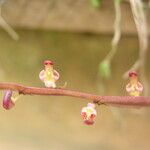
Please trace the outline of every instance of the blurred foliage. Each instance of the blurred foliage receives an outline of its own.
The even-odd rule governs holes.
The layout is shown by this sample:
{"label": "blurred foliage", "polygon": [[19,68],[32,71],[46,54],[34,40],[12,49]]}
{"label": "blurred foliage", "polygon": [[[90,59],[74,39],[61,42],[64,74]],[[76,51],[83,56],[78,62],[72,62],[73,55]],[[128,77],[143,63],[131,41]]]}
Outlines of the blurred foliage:
{"label": "blurred foliage", "polygon": [[92,7],[96,8],[100,8],[101,6],[102,0],[90,0]]}
{"label": "blurred foliage", "polygon": [[102,62],[99,64],[99,75],[104,78],[109,79],[111,76],[111,71],[110,62],[106,60]]}
{"label": "blurred foliage", "polygon": [[115,3],[119,3],[120,4],[122,0],[114,0]]}

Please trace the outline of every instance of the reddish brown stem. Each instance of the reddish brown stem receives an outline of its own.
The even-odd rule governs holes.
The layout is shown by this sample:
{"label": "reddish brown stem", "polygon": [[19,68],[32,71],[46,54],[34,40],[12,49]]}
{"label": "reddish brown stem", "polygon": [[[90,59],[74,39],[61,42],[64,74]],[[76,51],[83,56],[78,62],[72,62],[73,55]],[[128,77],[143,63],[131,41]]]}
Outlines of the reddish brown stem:
{"label": "reddish brown stem", "polygon": [[150,97],[146,97],[140,96],[141,97],[123,96],[101,96],[87,93],[76,91],[65,89],[56,88],[56,89],[51,88],[47,88],[29,87],[18,84],[12,83],[0,83],[0,90],[4,90],[8,89],[10,90],[17,91],[21,94],[28,95],[45,95],[62,96],[68,96],[80,98],[95,101],[93,102],[105,103],[103,104],[119,105],[136,106],[150,106]]}

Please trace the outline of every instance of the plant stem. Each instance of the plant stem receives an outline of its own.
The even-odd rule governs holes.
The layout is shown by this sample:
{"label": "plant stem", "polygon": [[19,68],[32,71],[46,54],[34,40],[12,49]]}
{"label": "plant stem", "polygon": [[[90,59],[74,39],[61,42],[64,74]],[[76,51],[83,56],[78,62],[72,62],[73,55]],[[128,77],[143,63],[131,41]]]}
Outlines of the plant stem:
{"label": "plant stem", "polygon": [[1,9],[2,5],[1,7],[2,4],[0,4],[0,25],[12,38],[13,39],[17,41],[18,39],[19,41],[19,36],[11,26],[6,22],[2,16],[2,11],[1,13],[2,9],[1,11],[2,7]]}
{"label": "plant stem", "polygon": [[111,62],[111,61],[115,54],[117,50],[118,45],[121,35],[121,24],[120,26],[121,22],[121,15],[120,2],[117,2],[114,0],[115,11],[115,15],[114,30],[114,34],[111,44],[111,49],[107,56],[106,56],[104,60],[107,60]]}
{"label": "plant stem", "polygon": [[139,69],[141,77],[142,83],[143,81],[144,89],[144,93],[147,97],[149,91],[148,80],[147,82],[146,73],[145,67],[146,63],[146,57],[148,46],[148,30],[146,16],[144,12],[143,2],[140,0],[130,0],[131,7],[133,15],[133,16],[137,30],[138,34],[139,42]]}
{"label": "plant stem", "polygon": [[17,91],[20,93],[18,94],[29,95],[44,95],[61,96],[68,96],[80,98],[84,99],[91,100],[96,103],[101,103],[113,105],[118,106],[118,105],[127,106],[150,106],[150,97],[145,97],[139,96],[141,97],[125,96],[103,96],[86,93],[72,90],[56,88],[42,88],[34,87],[24,86],[19,84],[13,83],[0,83],[0,90],[4,90],[8,89],[10,90]]}

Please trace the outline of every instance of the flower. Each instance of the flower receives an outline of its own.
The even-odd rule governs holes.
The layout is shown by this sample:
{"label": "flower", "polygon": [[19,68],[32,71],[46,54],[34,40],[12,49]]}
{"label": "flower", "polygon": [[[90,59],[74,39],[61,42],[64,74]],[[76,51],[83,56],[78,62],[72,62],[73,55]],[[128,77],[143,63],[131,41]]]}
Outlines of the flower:
{"label": "flower", "polygon": [[6,90],[8,91],[5,91],[3,99],[3,107],[7,110],[12,109],[10,108],[14,107],[15,103],[12,99],[12,91],[10,90]]}
{"label": "flower", "polygon": [[83,117],[83,122],[87,125],[93,125],[96,117],[97,115],[96,109],[95,108],[95,104],[92,103],[88,103],[87,106],[82,108],[81,113],[82,119]]}
{"label": "flower", "polygon": [[44,82],[45,86],[51,88],[56,88],[56,83],[55,83],[59,78],[60,77],[59,73],[55,70],[53,68],[53,64],[55,63],[51,62],[53,61],[48,60],[44,61],[44,64],[45,68],[39,73],[39,77],[42,82]]}
{"label": "flower", "polygon": [[136,72],[134,71],[130,72],[129,73],[129,77],[130,81],[129,82],[126,86],[126,91],[130,94],[128,95],[134,96],[138,96],[142,93],[143,89],[143,85],[138,81],[138,77],[136,76],[138,76]]}

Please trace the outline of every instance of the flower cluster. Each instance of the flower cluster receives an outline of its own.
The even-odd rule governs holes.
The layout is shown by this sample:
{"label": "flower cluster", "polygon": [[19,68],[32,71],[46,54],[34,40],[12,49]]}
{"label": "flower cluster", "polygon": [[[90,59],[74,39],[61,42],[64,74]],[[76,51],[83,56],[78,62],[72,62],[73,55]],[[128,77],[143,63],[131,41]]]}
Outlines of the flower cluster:
{"label": "flower cluster", "polygon": [[[44,82],[45,86],[48,88],[56,88],[56,83],[55,83],[59,78],[60,77],[59,73],[55,70],[53,68],[53,62],[49,60],[45,60],[44,63],[45,68],[39,73],[39,77],[42,82]],[[129,72],[129,77],[130,81],[129,82],[126,86],[126,90],[129,94],[131,96],[140,96],[143,90],[143,85],[138,81],[137,74],[136,72],[132,71],[133,72]],[[81,113],[82,118],[84,123],[87,125],[93,125],[95,121],[97,114],[97,112],[95,108],[95,104],[93,103],[88,103],[87,106],[82,108]],[[17,100],[19,96],[15,97],[14,98],[12,90],[6,90],[4,94],[3,101],[3,107],[7,110],[8,110],[14,107]],[[19,94],[20,96],[20,93]]]}

